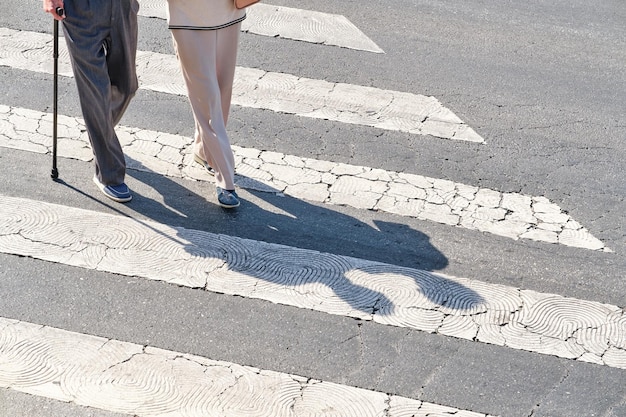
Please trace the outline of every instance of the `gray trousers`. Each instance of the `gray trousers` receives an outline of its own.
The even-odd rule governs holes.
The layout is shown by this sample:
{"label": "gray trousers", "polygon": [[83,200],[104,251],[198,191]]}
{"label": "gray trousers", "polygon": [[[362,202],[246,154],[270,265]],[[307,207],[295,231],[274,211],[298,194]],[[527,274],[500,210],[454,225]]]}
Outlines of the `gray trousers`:
{"label": "gray trousers", "polygon": [[104,185],[117,185],[124,182],[126,167],[123,151],[114,129],[122,117],[138,87],[135,63],[138,31],[137,26],[137,14],[139,7],[137,0],[64,0],[66,18],[63,22],[63,28],[72,64],[82,111],[95,160],[96,175]]}

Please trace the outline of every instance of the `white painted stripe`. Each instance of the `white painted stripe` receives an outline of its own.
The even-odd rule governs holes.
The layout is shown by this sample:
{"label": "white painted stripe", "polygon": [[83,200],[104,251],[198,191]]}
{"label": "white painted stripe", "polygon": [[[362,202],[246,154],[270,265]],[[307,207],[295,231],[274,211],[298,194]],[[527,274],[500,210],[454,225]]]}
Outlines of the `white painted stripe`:
{"label": "white painted stripe", "polygon": [[177,352],[17,321],[0,317],[0,387],[113,412],[142,416],[174,416],[283,417],[326,416],[349,417],[449,415],[459,417],[484,417],[486,415],[397,396],[268,370],[264,370]]}
{"label": "white painted stripe", "polygon": [[[607,247],[555,204],[543,197],[533,197],[515,193],[505,193],[422,176],[304,158],[268,151],[233,146],[237,173],[236,183],[239,187],[261,191],[282,193],[310,201],[382,211],[494,234],[513,239],[528,239],[594,250],[611,251]],[[205,172],[192,162],[191,138],[159,132],[120,126],[117,133],[124,147],[129,168],[160,173],[165,175],[199,180],[214,181]],[[0,146],[44,153],[51,153],[51,115],[22,108],[12,108],[0,105]],[[58,155],[88,161],[93,158],[82,119],[59,116]]]}
{"label": "white painted stripe", "polygon": [[457,338],[626,369],[626,312],[618,306],[542,293],[365,260],[159,224],[155,222],[105,214],[26,199],[3,196],[0,200],[0,252],[25,256],[90,269],[150,279],[232,295],[260,299],[280,304],[445,335]]}
{"label": "white painted stripe", "polygon": [[248,18],[243,25],[243,30],[256,34],[268,36],[278,36],[284,38],[335,46],[377,53],[384,53],[384,51],[351,22],[345,16],[279,6],[273,6],[261,3],[249,9]]}
{"label": "white painted stripe", "polygon": [[[611,251],[559,207],[543,197],[533,197],[515,193],[503,193],[438,179],[371,168],[310,159],[268,151],[233,146],[237,169],[236,183],[239,187],[268,192],[283,193],[310,201],[382,211],[490,233],[514,239],[529,239],[595,250]],[[165,175],[199,180],[214,181],[205,172],[192,162],[191,138],[159,132],[120,126],[117,133],[124,147],[129,168],[160,173]],[[44,153],[51,153],[51,115],[20,108],[12,108],[0,105],[0,146]],[[59,116],[58,155],[88,161],[93,158],[82,119]]]}
{"label": "white painted stripe", "polygon": [[[337,46],[345,48],[377,53],[385,52],[344,16],[300,9],[271,5],[264,2],[255,5],[247,10],[247,17],[242,26],[243,31],[270,37],[276,37],[332,46]],[[140,6],[139,14],[146,17],[167,18],[167,0],[139,0]]]}
{"label": "white painted stripe", "polygon": [[[238,67],[233,92],[233,104],[245,107],[264,109],[305,117],[335,121],[440,138],[483,143],[482,137],[433,97],[348,84],[330,82],[299,77],[294,75],[268,72],[250,68]],[[0,65],[37,72],[52,73],[52,37],[45,34],[18,31],[2,28],[0,32]],[[186,89],[175,56],[138,50],[137,59],[138,76],[141,88],[178,95],[186,95]],[[68,54],[62,41],[59,51],[59,75],[72,76]]]}

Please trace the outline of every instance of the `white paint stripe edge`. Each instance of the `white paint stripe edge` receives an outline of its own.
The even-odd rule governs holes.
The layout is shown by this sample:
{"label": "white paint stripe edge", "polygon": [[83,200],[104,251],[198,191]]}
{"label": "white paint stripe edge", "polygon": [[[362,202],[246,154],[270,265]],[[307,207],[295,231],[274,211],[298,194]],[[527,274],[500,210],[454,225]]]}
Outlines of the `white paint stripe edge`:
{"label": "white paint stripe edge", "polygon": [[247,19],[243,22],[242,30],[255,34],[274,37],[278,36],[283,38],[334,46],[375,53],[385,53],[382,49],[348,19],[342,15],[323,13],[322,12],[270,5],[265,3],[260,3],[249,9]]}
{"label": "white paint stripe edge", "polygon": [[[264,2],[255,5],[247,9],[247,17],[242,26],[242,31],[264,36],[297,40],[312,43],[377,53],[385,52],[344,16],[300,9],[271,5]],[[140,5],[139,16],[167,19],[167,0],[139,0]]]}
{"label": "white paint stripe edge", "polygon": [[0,319],[0,386],[35,395],[119,413],[142,416],[198,416],[261,417],[334,416],[348,417],[387,416],[400,417],[405,416],[424,417],[435,414],[462,417],[481,417],[486,415],[378,392],[220,361],[213,360],[198,356],[89,335],[7,319]]}
{"label": "white paint stripe edge", "polygon": [[[233,90],[233,104],[245,107],[265,109],[281,113],[371,127],[447,139],[484,143],[480,136],[435,98],[407,93],[348,84],[309,79],[288,74],[267,72],[262,70],[238,67]],[[0,65],[37,72],[52,74],[52,37],[46,34],[17,31],[3,27],[0,31]],[[143,51],[137,51],[137,70],[141,88],[149,90],[185,96],[186,90],[175,56]],[[59,55],[59,75],[72,76],[69,58],[64,42],[60,42]]]}
{"label": "white paint stripe edge", "polygon": [[154,280],[226,294],[259,299],[281,304],[474,341],[619,368],[626,369],[626,312],[617,306],[520,289],[348,257],[175,227],[157,223],[24,199],[5,196],[0,199],[0,252],[35,258],[84,268]]}
{"label": "white paint stripe edge", "polygon": [[[493,234],[513,239],[528,239],[594,250],[611,251],[604,244],[555,204],[543,197],[533,197],[515,193],[503,193],[444,180],[365,167],[297,157],[274,152],[234,146],[237,174],[236,183],[239,187],[261,191],[282,193],[310,201],[381,211]],[[192,139],[166,133],[121,126],[117,131],[126,152],[128,168],[159,173],[165,175],[207,181],[214,180],[192,162]],[[26,109],[0,105],[0,146],[42,153],[51,153],[51,115]],[[58,116],[58,155],[88,161],[93,158],[82,119]]]}

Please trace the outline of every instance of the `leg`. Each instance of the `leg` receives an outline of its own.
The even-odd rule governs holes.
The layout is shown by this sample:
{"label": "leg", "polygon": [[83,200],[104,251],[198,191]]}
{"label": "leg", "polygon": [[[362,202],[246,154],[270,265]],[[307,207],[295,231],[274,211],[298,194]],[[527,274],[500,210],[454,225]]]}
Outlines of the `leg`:
{"label": "leg", "polygon": [[222,111],[224,118],[224,124],[227,125],[231,104],[232,93],[236,64],[239,39],[239,35],[241,30],[241,22],[217,31],[217,57],[216,61],[218,82],[221,95],[222,107]]}
{"label": "leg", "polygon": [[201,143],[200,155],[215,169],[216,185],[222,189],[234,190],[234,158],[227,133],[225,128],[221,94],[217,76],[216,64],[217,54],[217,31],[172,30],[175,48],[180,62],[196,124],[196,141]]}
{"label": "leg", "polygon": [[138,0],[114,0],[112,4],[112,25],[111,29],[109,51],[107,55],[107,65],[111,86],[111,110],[113,123],[117,126],[131,100],[138,88],[138,82],[136,72],[136,56],[138,33],[137,15],[139,8]]}
{"label": "leg", "polygon": [[[222,112],[224,120],[224,125],[227,125],[231,104],[232,91],[235,73],[239,36],[241,29],[241,22],[218,31],[217,48],[216,63],[218,83],[220,91],[222,107]],[[194,153],[206,161],[199,128],[196,123],[194,138]]]}
{"label": "leg", "polygon": [[110,35],[111,1],[94,2],[87,0],[65,0],[64,5],[66,12],[66,18],[62,23],[75,77],[83,116],[94,155],[96,175],[103,185],[117,185],[124,182],[125,172],[125,161],[121,146],[114,130],[115,124],[112,115],[112,107],[111,100],[112,94],[107,65],[107,50],[105,46]]}

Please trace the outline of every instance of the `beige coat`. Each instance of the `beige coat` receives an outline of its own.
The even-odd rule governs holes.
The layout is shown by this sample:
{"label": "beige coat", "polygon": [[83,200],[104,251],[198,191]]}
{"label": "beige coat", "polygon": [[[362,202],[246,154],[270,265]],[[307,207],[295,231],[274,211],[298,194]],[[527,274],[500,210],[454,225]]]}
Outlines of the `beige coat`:
{"label": "beige coat", "polygon": [[169,29],[213,30],[227,27],[242,21],[246,18],[246,14],[244,9],[239,10],[235,8],[233,0],[168,0],[168,25]]}

